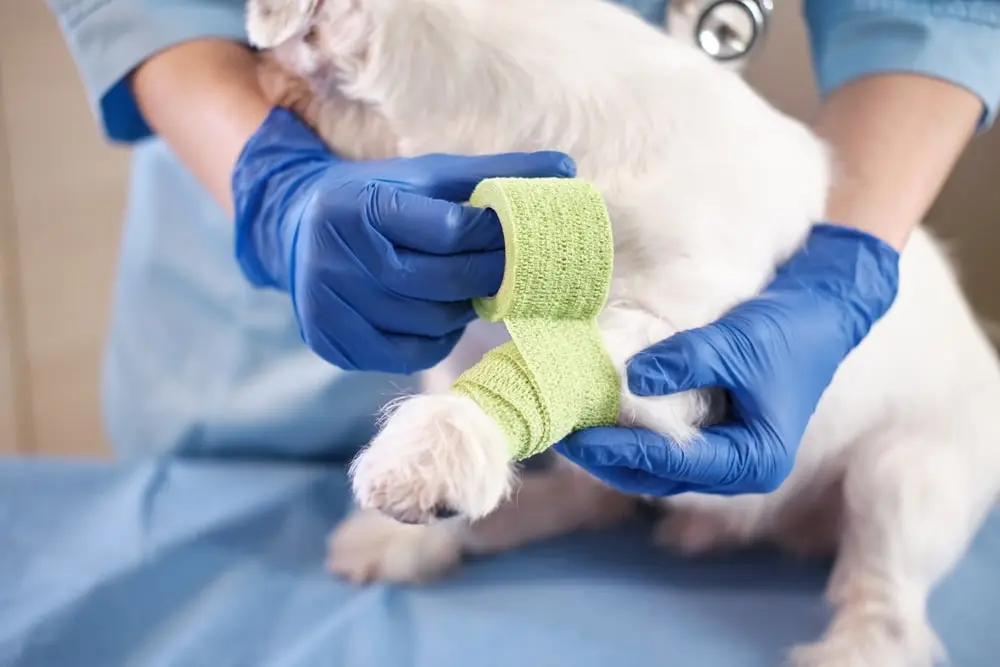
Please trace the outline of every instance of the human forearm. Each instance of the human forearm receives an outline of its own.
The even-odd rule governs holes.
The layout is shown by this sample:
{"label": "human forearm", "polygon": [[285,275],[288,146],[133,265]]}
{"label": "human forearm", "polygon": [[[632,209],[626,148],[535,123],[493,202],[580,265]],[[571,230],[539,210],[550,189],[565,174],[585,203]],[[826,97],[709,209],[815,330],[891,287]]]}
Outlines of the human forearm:
{"label": "human forearm", "polygon": [[910,74],[888,74],[862,78],[847,84],[832,93],[824,103],[814,127],[832,146],[834,162],[834,180],[827,209],[828,220],[861,229],[883,239],[898,249],[904,246],[911,232],[925,216],[974,132],[983,110],[981,100],[965,89],[938,79]]}
{"label": "human forearm", "polygon": [[206,39],[185,42],[156,55],[137,68],[132,78],[133,93],[146,121],[153,130],[165,140],[229,215],[232,215],[231,172],[243,147],[268,114],[271,104],[259,87],[255,55],[243,45],[225,40]]}

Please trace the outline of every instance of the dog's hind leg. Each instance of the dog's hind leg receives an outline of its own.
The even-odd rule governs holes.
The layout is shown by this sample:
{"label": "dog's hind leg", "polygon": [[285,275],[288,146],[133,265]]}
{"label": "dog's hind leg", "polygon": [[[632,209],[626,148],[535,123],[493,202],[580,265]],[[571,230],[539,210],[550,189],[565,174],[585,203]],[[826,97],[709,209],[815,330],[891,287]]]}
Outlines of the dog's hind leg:
{"label": "dog's hind leg", "polygon": [[949,571],[964,552],[989,507],[997,477],[989,462],[995,457],[979,458],[970,442],[984,435],[950,428],[947,437],[935,437],[931,429],[919,434],[887,433],[876,442],[864,442],[850,463],[844,482],[845,522],[840,551],[828,589],[828,597],[835,607],[834,620],[818,643],[794,650],[791,662],[797,667],[931,667],[940,656],[939,644],[926,616],[926,602],[934,585]]}
{"label": "dog's hind leg", "polygon": [[574,531],[607,527],[630,516],[634,508],[634,500],[612,490],[563,459],[558,459],[549,470],[526,473],[513,497],[481,520],[471,524],[461,519],[440,521],[425,525],[411,525],[400,523],[374,510],[357,511],[335,530],[330,539],[328,566],[335,574],[359,583],[377,580],[416,582],[438,577],[458,564],[463,554],[486,555],[510,550],[529,543],[551,538]]}

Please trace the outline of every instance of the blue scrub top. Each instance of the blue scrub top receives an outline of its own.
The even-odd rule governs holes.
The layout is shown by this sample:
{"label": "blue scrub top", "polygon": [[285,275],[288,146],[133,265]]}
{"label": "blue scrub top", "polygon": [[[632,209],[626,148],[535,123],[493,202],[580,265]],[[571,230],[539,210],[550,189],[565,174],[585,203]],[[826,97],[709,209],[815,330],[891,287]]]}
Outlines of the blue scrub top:
{"label": "blue scrub top", "polygon": [[[389,399],[414,387],[413,379],[374,374],[347,373],[327,365],[303,346],[288,298],[282,293],[253,289],[242,276],[233,255],[233,224],[164,143],[152,135],[131,97],[127,74],[146,58],[167,47],[194,38],[221,37],[244,41],[243,0],[47,0],[60,22],[104,132],[112,140],[134,144],[129,194],[103,373],[102,392],[106,429],[115,449],[124,456],[145,456],[169,451],[209,456],[337,458],[349,454],[370,436],[376,410]],[[806,0],[806,14],[819,86],[823,94],[855,78],[880,71],[906,71],[941,77],[970,89],[984,101],[983,128],[991,123],[1000,92],[1000,2],[945,0]],[[621,0],[652,22],[663,24],[667,0]]]}

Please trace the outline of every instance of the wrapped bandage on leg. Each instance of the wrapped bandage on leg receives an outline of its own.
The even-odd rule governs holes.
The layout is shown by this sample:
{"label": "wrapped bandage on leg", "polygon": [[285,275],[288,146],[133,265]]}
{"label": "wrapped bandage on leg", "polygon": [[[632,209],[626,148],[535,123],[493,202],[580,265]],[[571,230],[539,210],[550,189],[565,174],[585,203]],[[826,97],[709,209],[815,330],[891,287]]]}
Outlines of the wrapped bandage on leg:
{"label": "wrapped bandage on leg", "polygon": [[492,350],[456,380],[448,392],[416,395],[395,403],[374,440],[351,464],[352,487],[359,507],[378,510],[406,523],[421,523],[457,514],[476,521],[491,513],[514,490],[517,469],[512,464],[547,449],[578,428],[614,424],[618,417],[620,381],[595,323],[610,290],[613,250],[609,216],[599,192],[592,185],[570,179],[488,179],[480,183],[470,198],[471,205],[495,210],[503,226],[507,260],[503,280],[496,297],[475,302],[478,313],[487,320],[504,322],[512,340]]}
{"label": "wrapped bandage on leg", "polygon": [[547,449],[573,431],[585,427],[615,424],[618,415],[620,382],[595,323],[607,298],[612,274],[613,246],[610,220],[603,200],[596,187],[576,179],[500,178],[482,181],[469,199],[471,205],[495,210],[502,224],[505,242],[506,264],[502,285],[496,297],[475,301],[476,310],[485,320],[504,322],[512,340],[486,354],[483,359],[457,379],[451,391],[470,398],[501,427],[507,439],[512,460],[522,460]]}

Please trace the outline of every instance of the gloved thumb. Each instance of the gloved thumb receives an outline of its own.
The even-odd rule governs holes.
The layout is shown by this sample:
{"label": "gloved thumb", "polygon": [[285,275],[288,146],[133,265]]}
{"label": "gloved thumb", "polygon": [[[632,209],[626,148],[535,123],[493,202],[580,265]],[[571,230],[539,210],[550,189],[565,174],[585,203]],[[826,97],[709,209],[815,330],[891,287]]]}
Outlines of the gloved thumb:
{"label": "gloved thumb", "polygon": [[725,336],[718,330],[719,324],[714,323],[707,326],[680,332],[657,343],[636,354],[627,364],[627,378],[629,391],[636,396],[658,396],[692,390],[716,387],[731,389],[728,370],[731,364],[725,352],[730,346]]}

